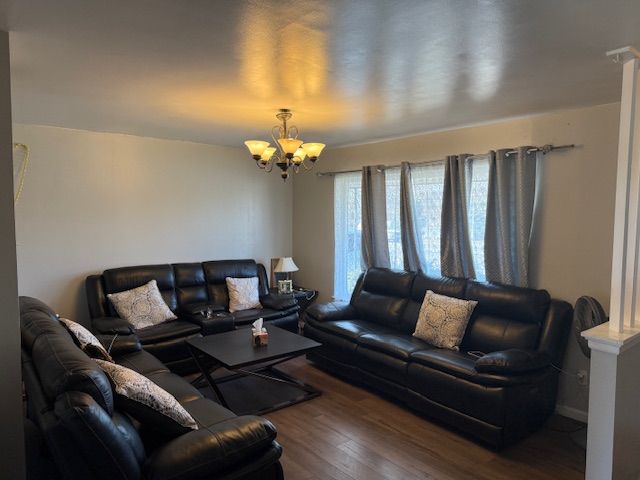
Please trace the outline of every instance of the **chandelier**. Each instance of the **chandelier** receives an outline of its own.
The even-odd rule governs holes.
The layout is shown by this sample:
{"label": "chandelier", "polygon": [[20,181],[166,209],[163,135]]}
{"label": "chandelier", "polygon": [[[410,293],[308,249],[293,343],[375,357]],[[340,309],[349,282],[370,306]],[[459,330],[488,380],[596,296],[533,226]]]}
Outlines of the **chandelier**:
{"label": "chandelier", "polygon": [[277,119],[281,121],[281,125],[275,125],[272,129],[271,136],[276,146],[271,148],[269,141],[249,140],[244,142],[250,152],[258,167],[270,173],[273,169],[274,165],[281,169],[281,178],[286,181],[289,175],[289,170],[296,172],[311,170],[325,146],[321,143],[304,143],[298,137],[298,127],[286,124],[292,116],[290,109],[280,109],[276,115]]}

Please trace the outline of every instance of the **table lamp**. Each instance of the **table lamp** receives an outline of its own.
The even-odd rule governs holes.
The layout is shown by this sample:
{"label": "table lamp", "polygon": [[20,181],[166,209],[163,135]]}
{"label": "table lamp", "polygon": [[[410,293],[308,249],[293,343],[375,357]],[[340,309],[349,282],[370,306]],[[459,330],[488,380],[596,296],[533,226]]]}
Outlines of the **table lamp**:
{"label": "table lamp", "polygon": [[291,257],[281,257],[278,261],[274,270],[275,273],[286,273],[286,280],[278,280],[278,293],[283,294],[292,293],[293,289],[292,285],[292,281],[289,277],[290,272],[294,272],[299,270]]}

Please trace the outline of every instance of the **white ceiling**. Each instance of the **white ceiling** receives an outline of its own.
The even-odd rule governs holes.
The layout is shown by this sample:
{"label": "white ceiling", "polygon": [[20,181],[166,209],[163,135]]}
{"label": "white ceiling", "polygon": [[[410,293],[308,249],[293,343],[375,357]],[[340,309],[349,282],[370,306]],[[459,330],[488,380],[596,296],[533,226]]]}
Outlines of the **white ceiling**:
{"label": "white ceiling", "polygon": [[618,101],[621,68],[605,57],[605,51],[627,45],[640,46],[640,0],[395,0],[251,0],[5,0],[0,3],[0,23],[10,30],[14,121],[240,146],[245,138],[267,138],[279,107],[292,108],[294,119],[305,141],[321,141],[331,146],[368,141],[549,110]]}

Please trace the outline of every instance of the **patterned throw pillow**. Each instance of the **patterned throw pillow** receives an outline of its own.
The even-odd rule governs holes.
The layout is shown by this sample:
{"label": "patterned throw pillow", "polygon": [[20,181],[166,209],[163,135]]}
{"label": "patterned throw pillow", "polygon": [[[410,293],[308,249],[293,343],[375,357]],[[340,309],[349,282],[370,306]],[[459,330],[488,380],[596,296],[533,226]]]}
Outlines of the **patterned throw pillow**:
{"label": "patterned throw pillow", "polygon": [[129,290],[117,293],[106,295],[112,303],[119,316],[127,321],[136,329],[141,329],[159,324],[169,320],[174,320],[177,318],[166,304],[157,286],[156,280],[151,280],[146,285]]}
{"label": "patterned throw pillow", "polygon": [[88,329],[76,322],[65,318],[59,317],[60,322],[62,323],[76,341],[80,348],[89,356],[93,358],[98,358],[109,362],[113,362],[113,359],[101,343]]}
{"label": "patterned throw pillow", "polygon": [[469,320],[474,309],[478,302],[459,299],[437,294],[429,289],[424,298],[420,311],[415,331],[412,335],[437,347],[458,350],[461,343]]}
{"label": "patterned throw pillow", "polygon": [[195,420],[180,404],[175,397],[144,376],[132,370],[117,364],[95,359],[110,379],[114,386],[116,404],[142,424],[162,434],[173,437],[184,434],[191,430],[197,430],[198,426]]}
{"label": "patterned throw pillow", "polygon": [[225,278],[229,296],[229,312],[251,309],[258,309],[263,308],[259,301],[258,278],[256,277],[244,278],[235,278],[227,277]]}

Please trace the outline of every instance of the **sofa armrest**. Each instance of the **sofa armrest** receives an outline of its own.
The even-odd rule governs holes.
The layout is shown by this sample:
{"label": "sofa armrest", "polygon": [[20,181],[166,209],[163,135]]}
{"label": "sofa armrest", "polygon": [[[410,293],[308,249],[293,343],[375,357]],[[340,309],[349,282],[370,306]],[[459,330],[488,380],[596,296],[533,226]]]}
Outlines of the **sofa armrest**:
{"label": "sofa armrest", "polygon": [[507,350],[493,352],[478,358],[475,363],[475,369],[480,373],[507,374],[520,374],[542,369],[551,365],[551,357],[545,352],[541,352],[536,350],[522,349],[511,349]]}
{"label": "sofa armrest", "polygon": [[144,465],[144,477],[151,480],[162,480],[190,478],[212,478],[220,472],[239,466],[245,466],[260,457],[262,453],[278,445],[274,442],[277,433],[273,424],[264,418],[253,416],[240,416],[223,421],[207,428],[203,427],[175,438],[154,451]]}
{"label": "sofa armrest", "polygon": [[233,315],[227,312],[218,311],[218,312],[213,313],[211,318],[208,318],[204,315],[200,313],[190,314],[184,314],[179,317],[182,319],[194,323],[200,326],[202,335],[207,335],[235,330],[235,319]]}
{"label": "sofa armrest", "polygon": [[132,333],[132,334],[123,335],[117,334],[96,334],[97,337],[104,347],[112,357],[116,358],[126,354],[133,353],[142,350],[142,345],[137,335]]}
{"label": "sofa armrest", "polygon": [[346,302],[331,302],[333,303],[317,304],[311,306],[305,310],[305,314],[315,320],[321,322],[348,319],[352,319],[359,318],[356,309],[350,304]]}
{"label": "sofa armrest", "polygon": [[294,296],[290,294],[278,295],[280,294],[269,294],[264,296],[260,297],[260,302],[263,307],[269,308],[275,310],[286,310],[298,306],[298,303]]}
{"label": "sofa armrest", "polygon": [[100,317],[91,319],[92,329],[96,333],[109,335],[110,334],[128,335],[135,332],[134,328],[124,319],[117,317]]}
{"label": "sofa armrest", "polygon": [[218,312],[227,311],[225,306],[209,302],[198,302],[181,306],[181,311],[185,313],[193,315],[198,314],[204,312],[209,309],[213,312]]}

